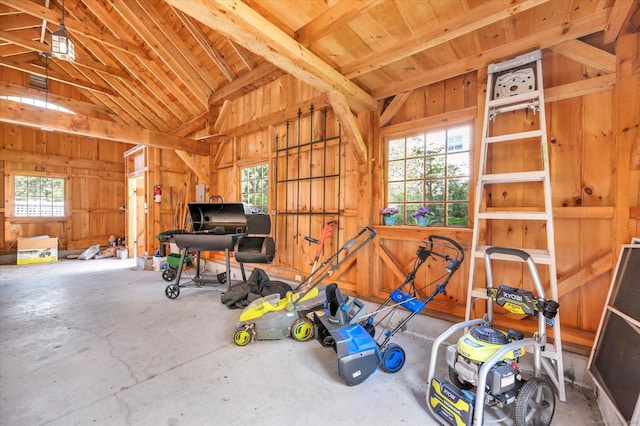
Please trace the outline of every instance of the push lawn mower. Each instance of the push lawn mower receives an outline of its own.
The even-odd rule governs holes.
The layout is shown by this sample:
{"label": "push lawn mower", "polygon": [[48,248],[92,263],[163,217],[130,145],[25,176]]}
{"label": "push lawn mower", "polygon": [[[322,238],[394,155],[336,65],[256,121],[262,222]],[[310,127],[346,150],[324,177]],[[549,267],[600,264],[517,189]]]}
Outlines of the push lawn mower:
{"label": "push lawn mower", "polygon": [[364,227],[332,255],[320,264],[308,278],[282,299],[279,294],[269,295],[255,300],[244,309],[240,315],[234,337],[234,342],[240,346],[244,346],[254,340],[277,340],[289,336],[298,341],[306,341],[314,337],[314,329],[312,321],[306,315],[322,307],[325,300],[325,286],[318,287],[323,280],[332,275],[341,266],[376,236],[376,231],[370,227]]}
{"label": "push lawn mower", "polygon": [[[435,340],[431,354],[428,377],[427,405],[432,415],[444,424],[466,426],[483,424],[484,406],[494,408],[496,413],[515,404],[515,424],[519,426],[530,425],[543,426],[551,423],[555,407],[554,389],[548,381],[540,376],[541,354],[546,344],[546,325],[554,320],[559,306],[557,302],[547,299],[534,262],[529,254],[521,250],[509,248],[491,247],[485,251],[485,266],[487,281],[487,311],[484,319],[477,319],[454,325]],[[494,287],[490,257],[494,255],[518,256],[527,263],[537,293],[507,286]],[[525,338],[521,332],[510,330],[506,332],[493,328],[493,301],[512,313],[538,316],[538,331],[530,338]],[[450,381],[435,376],[435,372],[439,346],[454,333],[467,327],[474,327],[460,338],[456,344],[447,347],[446,356]],[[525,348],[533,349],[534,363],[534,375],[527,380],[519,367],[520,358],[525,354]],[[506,414],[502,413],[500,420],[504,420]]]}
{"label": "push lawn mower", "polygon": [[[446,286],[463,261],[464,255],[462,247],[452,239],[443,236],[431,235],[418,249],[414,266],[400,286],[392,291],[388,299],[375,311],[368,315],[363,315],[356,301],[343,300],[338,289],[334,293],[327,292],[327,309],[314,312],[314,324],[316,328],[316,336],[323,346],[331,346],[337,352],[339,376],[350,386],[359,384],[375,372],[379,366],[387,373],[397,373],[405,364],[405,351],[398,345],[390,342],[391,338],[399,331],[415,316],[420,313],[437,294],[445,291]],[[439,258],[444,259],[445,274],[424,287],[438,283],[432,293],[424,299],[420,299],[415,284],[416,273],[428,258],[434,259]],[[388,330],[375,339],[376,327],[389,325],[393,315],[400,307],[410,313],[394,328]],[[409,291],[405,291],[406,286],[410,286]]]}

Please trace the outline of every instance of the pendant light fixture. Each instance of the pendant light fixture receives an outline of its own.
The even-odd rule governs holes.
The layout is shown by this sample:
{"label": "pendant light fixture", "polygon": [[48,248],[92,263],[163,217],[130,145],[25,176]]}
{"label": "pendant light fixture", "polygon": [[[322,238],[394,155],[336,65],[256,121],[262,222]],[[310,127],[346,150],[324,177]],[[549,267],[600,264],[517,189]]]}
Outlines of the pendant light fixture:
{"label": "pendant light fixture", "polygon": [[64,14],[65,10],[64,5],[64,0],[62,0],[62,18],[59,30],[51,34],[51,52],[53,56],[62,60],[73,61],[75,60],[75,46],[68,36],[65,30],[64,19]]}

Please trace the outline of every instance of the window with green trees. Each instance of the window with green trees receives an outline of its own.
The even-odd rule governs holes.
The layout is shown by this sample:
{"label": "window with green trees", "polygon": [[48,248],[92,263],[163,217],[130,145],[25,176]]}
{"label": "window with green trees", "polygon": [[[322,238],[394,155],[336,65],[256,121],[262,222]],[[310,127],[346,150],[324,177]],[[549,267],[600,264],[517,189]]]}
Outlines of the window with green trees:
{"label": "window with green trees", "polygon": [[394,207],[399,210],[396,223],[409,225],[417,223],[413,216],[418,209],[424,206],[436,212],[436,216],[432,221],[433,225],[454,226],[468,226],[470,158],[471,124],[413,135],[408,137],[389,139],[388,145],[387,194],[387,206]]}
{"label": "window with green trees", "polygon": [[241,172],[241,180],[242,202],[249,204],[254,212],[268,213],[268,165],[266,164],[243,168]]}
{"label": "window with green trees", "polygon": [[59,178],[28,176],[15,176],[14,181],[14,215],[18,217],[63,217],[65,214],[64,184],[66,179]]}

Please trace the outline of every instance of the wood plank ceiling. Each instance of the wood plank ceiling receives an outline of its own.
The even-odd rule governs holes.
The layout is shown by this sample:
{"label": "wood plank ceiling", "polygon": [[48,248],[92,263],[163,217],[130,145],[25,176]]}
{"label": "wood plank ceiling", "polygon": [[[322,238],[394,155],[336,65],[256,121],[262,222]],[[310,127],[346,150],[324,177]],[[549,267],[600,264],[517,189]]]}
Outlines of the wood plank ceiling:
{"label": "wood plank ceiling", "polygon": [[[598,53],[608,51],[620,33],[638,31],[638,0],[359,0],[113,0],[65,0],[65,26],[76,46],[75,63],[50,58],[46,72],[43,52],[50,52],[50,33],[58,30],[62,11],[62,0],[0,0],[0,66],[47,77],[79,89],[82,98],[58,97],[55,102],[77,112],[120,124],[184,137],[203,124],[210,105],[222,104],[288,73],[325,92],[339,91],[354,112],[376,109],[377,102],[421,86],[483,67],[490,62],[538,48],[564,47],[564,52],[584,61],[598,62]],[[32,95],[34,91],[14,83],[2,81],[0,95]]]}

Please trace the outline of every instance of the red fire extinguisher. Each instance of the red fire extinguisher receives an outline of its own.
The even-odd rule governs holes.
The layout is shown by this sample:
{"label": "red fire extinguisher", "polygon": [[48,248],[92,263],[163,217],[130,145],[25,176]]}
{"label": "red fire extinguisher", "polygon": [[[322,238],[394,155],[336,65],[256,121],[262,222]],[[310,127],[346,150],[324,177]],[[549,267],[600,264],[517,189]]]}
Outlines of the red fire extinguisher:
{"label": "red fire extinguisher", "polygon": [[157,203],[161,203],[162,194],[162,190],[160,185],[156,185],[154,188],[154,202]]}

